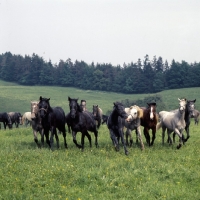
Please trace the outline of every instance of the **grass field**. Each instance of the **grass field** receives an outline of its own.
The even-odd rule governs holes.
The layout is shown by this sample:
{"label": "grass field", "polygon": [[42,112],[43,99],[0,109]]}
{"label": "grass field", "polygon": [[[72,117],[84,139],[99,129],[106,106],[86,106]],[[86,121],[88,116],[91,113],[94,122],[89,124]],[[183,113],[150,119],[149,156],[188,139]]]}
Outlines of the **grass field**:
{"label": "grass field", "polygon": [[[64,149],[63,138],[59,135],[61,148],[52,152],[46,145],[43,149],[37,149],[36,144],[34,143],[32,131],[30,127],[13,128],[12,130],[0,130],[0,151],[1,155],[0,168],[0,200],[21,199],[33,200],[37,199],[52,200],[56,199],[71,200],[101,200],[119,199],[121,200],[134,199],[149,200],[153,199],[188,200],[196,200],[200,199],[200,141],[199,126],[194,125],[193,118],[190,129],[191,137],[185,145],[178,150],[176,148],[177,143],[170,146],[167,144],[161,146],[161,130],[157,132],[154,146],[149,148],[145,143],[145,150],[141,151],[139,146],[135,144],[129,149],[129,155],[125,156],[122,146],[119,152],[115,151],[112,144],[107,127],[103,124],[99,130],[99,149],[94,146],[94,135],[91,133],[93,145],[91,149],[86,138],[84,152],[80,151],[73,143],[71,134],[67,133],[67,137],[68,149]],[[107,93],[96,91],[84,91],[73,88],[51,87],[28,87],[0,82],[0,96],[1,104],[0,110],[5,111],[11,111],[18,110],[24,112],[30,109],[30,101],[38,99],[40,95],[46,97],[51,97],[50,101],[53,106],[58,105],[63,107],[67,113],[68,105],[67,97],[79,97],[79,99],[87,99],[87,108],[92,108],[92,104],[99,104],[105,111],[111,109],[113,101],[129,98],[136,99],[145,97],[147,95],[128,95],[111,93]],[[185,97],[189,99],[197,99],[196,107],[199,107],[200,92],[200,88],[193,88],[189,89],[164,91],[161,94],[166,101],[167,106],[172,109],[178,105],[177,98]],[[80,134],[77,134],[77,140],[80,141]]]}

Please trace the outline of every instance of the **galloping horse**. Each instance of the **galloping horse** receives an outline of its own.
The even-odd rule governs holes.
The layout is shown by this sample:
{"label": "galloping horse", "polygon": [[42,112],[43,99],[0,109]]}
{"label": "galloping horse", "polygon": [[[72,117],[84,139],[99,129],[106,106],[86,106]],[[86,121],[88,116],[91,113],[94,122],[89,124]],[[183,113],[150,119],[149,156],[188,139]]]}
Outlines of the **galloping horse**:
{"label": "galloping horse", "polygon": [[[185,129],[185,130],[187,134],[187,138],[185,140],[184,138],[184,134],[183,137],[183,141],[186,142],[187,142],[188,138],[189,140],[190,135],[189,130],[190,122],[190,118],[194,115],[195,105],[196,99],[192,100],[187,100],[185,111],[185,115],[184,119],[186,124]],[[176,135],[174,132],[173,136],[173,140],[175,143],[175,135]],[[173,112],[178,112],[178,110],[174,110]]]}
{"label": "galloping horse", "polygon": [[128,141],[128,137],[130,137],[130,146],[132,146],[133,141],[131,132],[132,130],[136,130],[136,134],[138,139],[140,140],[141,147],[142,151],[144,149],[144,145],[142,140],[141,131],[141,118],[143,115],[143,110],[139,107],[135,105],[129,108],[125,108],[125,111],[128,115],[127,119],[123,119],[123,125],[127,128],[126,131],[126,144],[129,145]]}
{"label": "galloping horse", "polygon": [[41,95],[39,99],[39,105],[38,103],[39,108],[39,112],[40,116],[42,119],[42,126],[44,130],[44,133],[47,139],[50,130],[51,133],[49,146],[53,151],[53,146],[54,142],[53,140],[55,135],[56,140],[57,144],[57,148],[59,148],[59,139],[58,137],[56,127],[63,135],[65,148],[67,148],[66,136],[65,123],[65,114],[62,108],[60,107],[55,107],[53,108],[51,107],[49,102],[50,98],[43,98]]}
{"label": "galloping horse", "polygon": [[22,117],[22,124],[26,123],[25,124],[26,127],[29,123],[31,125],[32,120],[31,117],[31,112],[25,112]]}
{"label": "galloping horse", "polygon": [[[38,141],[37,134],[37,132],[39,132],[41,136],[41,143],[43,148],[44,144],[44,136],[42,124],[42,118],[40,116],[39,109],[38,105],[39,101],[31,101],[31,112],[32,126],[34,138],[35,143],[37,144],[38,148],[41,148],[41,146]],[[46,138],[46,143],[49,144],[50,144],[49,138],[47,137]],[[47,136],[49,135],[45,135]]]}
{"label": "galloping horse", "polygon": [[4,126],[4,129],[6,129],[7,124],[10,130],[12,127],[12,122],[10,116],[9,117],[8,113],[4,112],[2,113],[0,113],[0,122],[3,122]]}
{"label": "galloping horse", "polygon": [[97,128],[99,128],[101,124],[102,115],[103,113],[102,109],[97,105],[93,105],[93,113],[94,117],[97,122]]}
{"label": "galloping horse", "polygon": [[126,147],[125,140],[124,142],[123,124],[123,117],[125,120],[128,116],[122,103],[118,102],[114,102],[113,104],[114,104],[113,110],[110,115],[107,122],[107,126],[109,130],[111,139],[115,148],[116,151],[119,151],[119,139],[121,138],[122,143],[124,148],[125,154],[128,155],[128,151]]}
{"label": "galloping horse", "polygon": [[[68,122],[70,124],[72,131],[73,141],[77,147],[82,149],[83,152],[84,148],[84,139],[86,135],[88,139],[90,144],[90,148],[92,146],[91,141],[91,137],[89,133],[87,132],[89,131],[93,132],[95,136],[95,144],[97,148],[98,146],[98,132],[96,126],[96,124],[93,116],[92,113],[91,113],[87,111],[83,111],[81,106],[78,103],[78,99],[73,99],[69,97],[68,97],[70,112],[67,116]],[[81,145],[78,144],[76,138],[77,131],[82,133],[81,138]]]}
{"label": "galloping horse", "polygon": [[[141,126],[143,126],[144,127],[143,132],[146,139],[147,144],[150,146],[152,146],[156,137],[156,127],[158,120],[158,114],[156,112],[156,103],[147,103],[148,107],[140,107],[143,111],[143,116],[141,118]],[[150,136],[149,132],[150,128],[152,131],[152,141],[150,141]]]}
{"label": "galloping horse", "polygon": [[183,139],[182,141],[182,133],[186,126],[185,119],[185,112],[187,101],[186,99],[178,99],[179,101],[179,108],[177,112],[171,112],[163,111],[159,112],[160,122],[157,124],[156,129],[157,130],[161,128],[162,126],[162,144],[164,144],[165,131],[167,128],[168,138],[169,142],[170,140],[170,144],[172,144],[172,141],[170,135],[173,131],[174,132],[179,136],[179,144],[177,147],[177,149],[179,149],[184,141]]}
{"label": "galloping horse", "polygon": [[22,117],[21,113],[17,112],[9,112],[8,114],[10,117],[12,124],[12,126],[15,122],[15,127],[18,128],[20,123],[21,126],[22,124]]}
{"label": "galloping horse", "polygon": [[195,125],[198,125],[200,113],[198,110],[194,109],[193,115],[191,115],[191,118],[194,118]]}

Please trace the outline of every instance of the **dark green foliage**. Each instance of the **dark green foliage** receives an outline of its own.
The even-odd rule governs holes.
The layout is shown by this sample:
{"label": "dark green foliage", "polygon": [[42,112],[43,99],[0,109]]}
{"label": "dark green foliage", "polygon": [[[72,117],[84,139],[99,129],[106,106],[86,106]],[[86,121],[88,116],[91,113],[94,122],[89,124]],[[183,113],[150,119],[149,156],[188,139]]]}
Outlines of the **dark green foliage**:
{"label": "dark green foliage", "polygon": [[5,81],[14,82],[24,85],[51,85],[69,87],[74,87],[87,90],[96,90],[130,94],[145,94],[156,93],[168,89],[172,89],[194,87],[200,87],[200,63],[189,64],[183,60],[181,63],[173,61],[170,66],[166,60],[164,64],[162,57],[158,57],[154,56],[152,61],[147,54],[142,62],[140,58],[136,63],[124,64],[123,67],[119,65],[114,67],[111,63],[93,64],[95,63],[88,64],[83,61],[76,61],[73,63],[70,58],[65,61],[61,60],[58,64],[52,64],[51,61],[46,62],[43,58],[35,54],[23,57],[19,55],[14,55],[9,52],[0,55],[0,78]]}

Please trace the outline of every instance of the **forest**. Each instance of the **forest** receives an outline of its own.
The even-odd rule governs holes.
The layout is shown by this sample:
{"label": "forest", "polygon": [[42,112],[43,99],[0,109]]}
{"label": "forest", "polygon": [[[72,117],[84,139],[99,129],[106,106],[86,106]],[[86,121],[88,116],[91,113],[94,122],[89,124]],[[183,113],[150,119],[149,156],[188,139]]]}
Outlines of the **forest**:
{"label": "forest", "polygon": [[7,52],[0,55],[0,79],[5,81],[14,82],[19,84],[32,86],[37,85],[41,85],[70,87],[74,87],[86,90],[96,90],[113,92],[131,94],[154,93],[169,89],[176,89],[194,87],[200,87],[200,63],[189,63],[185,61],[177,62],[173,59],[170,64],[166,61],[163,61],[162,57],[157,57],[155,55],[151,61],[149,56],[145,55],[143,59],[139,58],[136,62],[132,62],[128,64],[124,63],[123,66],[118,65],[114,66],[110,63],[93,63],[89,64],[83,61],[78,61],[72,62],[70,58],[65,61],[60,60],[58,64],[53,64],[51,60],[47,61],[33,52],[32,56],[26,55],[24,56],[12,54],[11,52]]}

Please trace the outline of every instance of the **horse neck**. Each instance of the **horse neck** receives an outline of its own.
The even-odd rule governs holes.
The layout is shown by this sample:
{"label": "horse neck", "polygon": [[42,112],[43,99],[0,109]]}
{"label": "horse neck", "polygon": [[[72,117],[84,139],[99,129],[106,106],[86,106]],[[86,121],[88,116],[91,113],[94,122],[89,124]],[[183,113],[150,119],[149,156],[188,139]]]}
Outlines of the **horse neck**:
{"label": "horse neck", "polygon": [[184,115],[185,120],[188,120],[190,117],[189,113],[190,115],[188,105],[187,103],[185,111],[185,117]]}
{"label": "horse neck", "polygon": [[180,112],[180,109],[178,113],[180,119],[183,120],[185,120],[185,110],[182,112]]}
{"label": "horse neck", "polygon": [[118,122],[118,119],[119,115],[117,111],[115,110],[117,109],[114,109],[111,114],[110,117],[113,122],[116,123]]}

